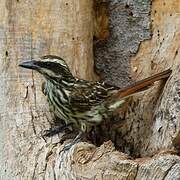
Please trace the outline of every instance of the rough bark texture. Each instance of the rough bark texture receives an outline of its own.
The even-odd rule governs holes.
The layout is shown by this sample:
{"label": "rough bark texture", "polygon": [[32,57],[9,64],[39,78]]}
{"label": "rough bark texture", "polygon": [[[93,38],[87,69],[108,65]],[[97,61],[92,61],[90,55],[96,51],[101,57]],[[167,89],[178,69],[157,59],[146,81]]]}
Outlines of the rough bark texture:
{"label": "rough bark texture", "polygon": [[95,59],[97,71],[101,78],[108,83],[121,87],[126,85],[132,80],[129,73],[130,69],[130,57],[135,54],[138,50],[140,43],[141,42],[147,39],[150,39],[151,35],[150,28],[150,14],[151,0],[140,1],[136,0],[137,1],[131,0],[106,0],[105,2],[109,4],[109,38],[104,40],[99,40],[95,41],[95,46],[94,50],[95,54]]}
{"label": "rough bark texture", "polygon": [[41,134],[44,129],[49,129],[49,121],[52,121],[47,103],[41,91],[41,86],[42,80],[40,76],[34,72],[21,69],[17,66],[20,62],[48,54],[58,55],[66,59],[74,74],[85,79],[93,79],[93,52],[92,48],[93,42],[93,2],[90,0],[80,0],[68,1],[62,0],[58,1],[54,0],[42,1],[38,0],[34,1],[30,0],[26,1],[2,0],[0,3],[0,46],[1,62],[0,70],[1,74],[0,107],[0,112],[1,128],[0,137],[1,141],[0,146],[1,153],[0,154],[0,172],[1,179],[39,179],[43,178],[46,171],[47,163],[45,159],[46,155],[45,151],[49,152],[49,146],[54,146],[53,143],[59,142],[59,138],[51,143],[51,138],[47,143],[41,138]]}
{"label": "rough bark texture", "polygon": [[[160,0],[153,1],[151,12],[153,38],[142,43],[136,56],[131,59],[132,65],[132,73],[130,73],[134,79],[140,79],[171,66],[173,73],[157,102],[159,91],[157,87],[135,98],[129,110],[125,115],[123,125],[119,130],[120,134],[119,144],[124,152],[138,156],[147,156],[143,158],[133,159],[115,149],[110,140],[99,147],[86,143],[79,143],[66,152],[62,151],[64,145],[59,144],[62,134],[44,140],[41,135],[42,131],[49,128],[52,120],[46,101],[41,91],[41,77],[36,73],[18,68],[18,63],[24,60],[35,58],[41,55],[50,54],[58,55],[66,59],[74,74],[85,79],[94,79],[92,46],[93,32],[97,38],[105,39],[108,35],[107,23],[106,11],[104,7],[97,13],[93,13],[93,0],[64,0],[34,1],[30,0],[24,1],[0,0],[0,53],[1,57],[0,66],[0,120],[1,124],[0,139],[0,179],[51,179],[69,180],[77,179],[180,179],[180,159],[178,154],[165,150],[180,146],[179,101],[179,55],[178,50],[180,33],[178,28],[179,24],[179,3],[175,0],[164,1]],[[106,62],[98,61],[105,64],[107,71],[102,73],[103,77],[110,81],[114,80],[113,84],[119,85],[124,84],[127,76],[129,67],[127,63],[130,54],[136,52],[140,41],[149,38],[149,21],[150,1],[110,1],[110,35],[109,39],[110,47],[104,46],[108,49],[110,59],[114,57],[116,62],[109,66],[112,71],[108,79],[108,69],[107,60],[108,54],[104,54]],[[113,35],[117,29],[128,27],[127,31],[123,29],[124,37],[128,36],[130,28],[136,27],[136,22],[141,24],[134,30],[141,34],[136,43],[128,44],[133,36],[124,42],[123,37]],[[118,68],[121,63],[123,68],[122,79],[118,81],[118,71],[112,70]],[[132,26],[126,26],[129,21],[125,20],[121,23],[119,16],[123,19],[127,16],[131,19],[135,20]],[[100,59],[100,52],[104,53],[103,41],[95,58]],[[115,57],[120,57],[117,50],[123,50],[124,61]],[[141,13],[142,8],[145,13],[139,20],[133,15]],[[99,29],[98,22],[103,24],[103,34]],[[163,149],[166,151],[155,155],[155,152]],[[110,37],[114,37],[114,43],[115,47],[113,56],[113,41]],[[128,53],[126,54],[124,47],[128,49]],[[125,16],[119,15],[121,11]],[[93,25],[98,28],[93,30]],[[97,21],[93,22],[95,16]],[[122,39],[122,43],[117,43]],[[126,9],[120,8],[125,6]],[[132,53],[129,49],[133,49]]]}
{"label": "rough bark texture", "polygon": [[[135,79],[140,79],[148,76],[154,73],[159,72],[170,67],[173,71],[172,75],[168,81],[163,91],[160,90],[160,86],[152,88],[147,92],[136,98],[133,104],[133,112],[125,114],[127,123],[123,124],[127,131],[124,131],[122,135],[125,142],[123,143],[128,144],[127,150],[128,149],[138,156],[152,155],[157,151],[164,148],[173,148],[173,143],[174,139],[178,134],[180,129],[179,98],[178,91],[179,93],[179,53],[178,53],[180,45],[179,41],[180,37],[180,32],[179,28],[180,24],[179,17],[180,7],[178,2],[174,1],[153,1],[151,14],[152,24],[152,31],[153,35],[151,40],[143,42],[137,55],[131,59],[132,67],[132,74]],[[180,142],[176,141],[175,146],[179,146]]]}

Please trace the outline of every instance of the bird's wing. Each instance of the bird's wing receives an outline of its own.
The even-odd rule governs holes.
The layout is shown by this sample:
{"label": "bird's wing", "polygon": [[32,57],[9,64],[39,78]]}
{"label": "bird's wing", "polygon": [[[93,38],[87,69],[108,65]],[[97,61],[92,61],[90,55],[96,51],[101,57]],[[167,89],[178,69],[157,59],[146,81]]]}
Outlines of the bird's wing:
{"label": "bird's wing", "polygon": [[82,80],[79,80],[75,85],[73,90],[70,96],[70,104],[77,110],[81,111],[85,111],[89,110],[93,107],[99,105],[104,102],[107,98],[111,96],[114,91],[116,91],[117,87],[110,86],[104,83],[97,82],[93,82],[93,83]]}
{"label": "bird's wing", "polygon": [[[145,90],[149,88],[156,81],[158,81],[162,79],[166,79],[170,76],[171,72],[170,68],[167,70],[162,72],[154,75],[150,77],[139,81],[134,84],[121,89],[116,88],[118,87],[113,87],[103,83],[98,82],[94,83],[90,83],[86,81],[81,80],[76,84],[74,89],[71,94],[70,103],[72,103],[73,107],[75,107],[80,110],[84,111],[89,110],[94,106],[95,106],[99,105],[105,101],[106,101],[106,106],[108,106],[112,109],[117,109],[115,108],[120,106],[125,99],[135,94]],[[121,102],[119,101],[122,100]],[[115,105],[118,104],[117,106]]]}

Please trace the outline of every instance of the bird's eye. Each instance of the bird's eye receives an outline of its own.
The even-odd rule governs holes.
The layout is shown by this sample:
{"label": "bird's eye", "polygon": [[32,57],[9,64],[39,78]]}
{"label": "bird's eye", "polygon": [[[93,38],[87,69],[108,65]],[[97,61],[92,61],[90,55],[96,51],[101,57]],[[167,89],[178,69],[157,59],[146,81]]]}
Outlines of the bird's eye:
{"label": "bird's eye", "polygon": [[55,67],[54,63],[50,62],[46,62],[45,67],[48,68],[54,68]]}

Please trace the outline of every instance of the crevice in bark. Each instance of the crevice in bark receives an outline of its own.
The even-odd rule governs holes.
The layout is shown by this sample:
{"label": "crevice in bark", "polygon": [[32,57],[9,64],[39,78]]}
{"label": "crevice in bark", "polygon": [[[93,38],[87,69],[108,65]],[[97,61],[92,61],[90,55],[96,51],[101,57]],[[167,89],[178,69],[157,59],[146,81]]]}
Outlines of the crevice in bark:
{"label": "crevice in bark", "polygon": [[138,174],[139,168],[139,164],[137,164],[137,168],[134,178],[134,180],[136,180]]}
{"label": "crevice in bark", "polygon": [[32,179],[34,180],[36,177],[36,170],[38,163],[36,161],[33,169]]}
{"label": "crevice in bark", "polygon": [[35,119],[33,114],[33,110],[31,109],[30,108],[31,118],[31,122],[34,134],[37,135],[36,128],[34,123],[34,119]]}
{"label": "crevice in bark", "polygon": [[165,173],[164,177],[161,179],[166,179],[166,177],[167,177],[169,173],[176,164],[177,166],[177,162],[174,162],[170,167]]}

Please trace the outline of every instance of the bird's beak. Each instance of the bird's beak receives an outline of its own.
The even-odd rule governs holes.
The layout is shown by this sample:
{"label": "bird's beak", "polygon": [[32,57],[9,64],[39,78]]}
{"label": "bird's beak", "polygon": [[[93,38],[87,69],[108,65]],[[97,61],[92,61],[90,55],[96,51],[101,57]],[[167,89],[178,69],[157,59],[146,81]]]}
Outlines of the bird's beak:
{"label": "bird's beak", "polygon": [[19,64],[19,66],[25,68],[30,69],[37,70],[39,66],[38,65],[37,61],[33,60],[29,61],[26,61]]}

